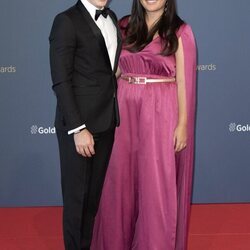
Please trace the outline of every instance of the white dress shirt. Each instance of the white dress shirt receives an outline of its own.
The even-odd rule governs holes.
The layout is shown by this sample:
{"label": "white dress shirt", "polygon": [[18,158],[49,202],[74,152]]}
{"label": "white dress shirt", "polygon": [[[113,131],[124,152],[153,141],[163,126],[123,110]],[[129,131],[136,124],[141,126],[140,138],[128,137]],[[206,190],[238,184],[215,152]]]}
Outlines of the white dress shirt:
{"label": "white dress shirt", "polygon": [[[106,18],[101,15],[99,17],[97,21],[95,19],[95,15],[98,8],[96,7],[87,0],[81,0],[82,3],[85,7],[100,30],[105,41],[112,69],[114,69],[115,58],[116,54],[117,46],[117,31],[115,26],[110,16],[106,16],[108,17]],[[82,129],[86,128],[86,127],[85,123],[81,126],[76,128],[69,131],[68,132],[69,135],[75,133],[79,132]]]}

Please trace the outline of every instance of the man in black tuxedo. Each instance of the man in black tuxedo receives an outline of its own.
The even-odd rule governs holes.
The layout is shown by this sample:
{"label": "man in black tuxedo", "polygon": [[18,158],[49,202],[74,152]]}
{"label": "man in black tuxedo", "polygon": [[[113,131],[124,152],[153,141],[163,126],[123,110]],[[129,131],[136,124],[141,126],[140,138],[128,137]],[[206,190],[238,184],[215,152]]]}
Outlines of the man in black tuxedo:
{"label": "man in black tuxedo", "polygon": [[61,168],[61,180],[64,206],[63,215],[63,227],[65,250],[71,250],[90,249],[94,220],[98,207],[106,171],[113,144],[115,126],[119,126],[119,116],[116,95],[117,84],[115,74],[121,49],[121,38],[118,28],[115,14],[109,9],[105,7],[108,0],[80,0],[73,7],[57,15],[54,21],[49,39],[50,43],[50,61],[53,86],[57,99],[57,106],[55,123],[59,145]]}

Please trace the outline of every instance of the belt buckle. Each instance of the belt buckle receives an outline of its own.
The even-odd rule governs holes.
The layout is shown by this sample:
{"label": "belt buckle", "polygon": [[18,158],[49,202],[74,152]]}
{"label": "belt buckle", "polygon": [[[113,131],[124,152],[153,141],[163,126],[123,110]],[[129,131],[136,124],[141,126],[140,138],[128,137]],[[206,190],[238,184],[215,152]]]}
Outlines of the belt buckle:
{"label": "belt buckle", "polygon": [[147,78],[145,77],[130,77],[129,81],[130,83],[139,84],[146,84],[146,82]]}

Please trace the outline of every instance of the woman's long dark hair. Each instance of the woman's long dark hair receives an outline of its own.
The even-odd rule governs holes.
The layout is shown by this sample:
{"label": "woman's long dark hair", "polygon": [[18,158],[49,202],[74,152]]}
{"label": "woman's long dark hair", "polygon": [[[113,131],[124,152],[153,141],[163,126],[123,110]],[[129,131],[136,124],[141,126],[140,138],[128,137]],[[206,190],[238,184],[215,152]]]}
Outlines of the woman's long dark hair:
{"label": "woman's long dark hair", "polygon": [[148,30],[145,18],[145,10],[139,0],[133,0],[132,9],[130,19],[128,24],[125,28],[125,35],[124,44],[127,49],[132,52],[136,52],[140,51],[148,44],[152,41],[154,37],[157,32],[163,42],[163,48],[161,54],[167,56],[173,54],[177,51],[178,47],[178,40],[176,32],[179,28],[184,22],[177,14],[176,5],[175,0],[167,0],[168,7],[164,12],[157,23],[149,30]]}

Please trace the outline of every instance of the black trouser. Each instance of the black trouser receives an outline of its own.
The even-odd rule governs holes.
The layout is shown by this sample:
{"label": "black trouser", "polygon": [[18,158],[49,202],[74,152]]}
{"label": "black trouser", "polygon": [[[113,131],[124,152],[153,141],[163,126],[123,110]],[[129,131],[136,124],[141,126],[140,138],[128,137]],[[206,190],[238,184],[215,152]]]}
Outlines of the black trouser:
{"label": "black trouser", "polygon": [[57,131],[57,135],[59,144],[61,167],[61,179],[63,199],[64,208],[63,211],[63,229],[65,249],[70,250],[90,249],[90,247],[95,217],[98,209],[101,193],[110,156],[112,149],[114,138],[114,130],[113,128],[105,132],[94,135],[95,145],[95,155],[91,158],[86,158],[80,155],[76,152],[73,135],[67,135],[67,133],[62,131]]}

